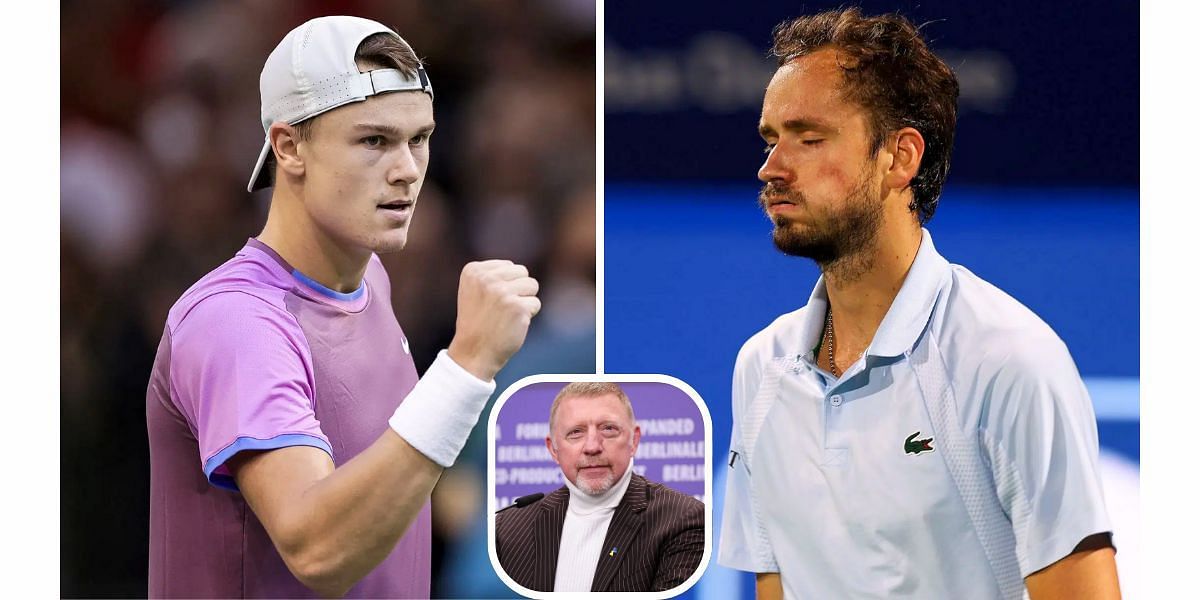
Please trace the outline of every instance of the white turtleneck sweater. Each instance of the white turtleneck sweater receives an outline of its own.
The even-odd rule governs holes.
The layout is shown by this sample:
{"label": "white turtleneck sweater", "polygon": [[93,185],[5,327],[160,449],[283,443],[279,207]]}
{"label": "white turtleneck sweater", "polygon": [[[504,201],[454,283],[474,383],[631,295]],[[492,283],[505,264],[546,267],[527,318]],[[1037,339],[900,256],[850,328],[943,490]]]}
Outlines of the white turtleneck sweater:
{"label": "white turtleneck sweater", "polygon": [[553,592],[571,591],[590,592],[596,568],[602,555],[607,549],[602,547],[612,518],[628,487],[633,471],[632,458],[624,475],[609,491],[597,496],[588,495],[570,482],[565,481],[570,493],[567,513],[564,521],[559,550]]}

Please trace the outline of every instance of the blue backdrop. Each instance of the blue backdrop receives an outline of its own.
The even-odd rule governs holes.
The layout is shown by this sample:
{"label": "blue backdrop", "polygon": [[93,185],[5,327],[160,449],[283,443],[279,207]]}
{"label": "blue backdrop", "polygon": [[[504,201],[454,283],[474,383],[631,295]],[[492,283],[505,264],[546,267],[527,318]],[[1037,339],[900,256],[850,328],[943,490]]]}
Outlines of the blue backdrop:
{"label": "blue backdrop", "polygon": [[689,3],[616,0],[605,3],[605,177],[607,181],[700,180],[748,180],[759,166],[761,143],[755,130],[764,88],[775,66],[767,56],[773,26],[784,19],[849,4],[859,4],[867,14],[899,11],[921,27],[930,46],[958,75],[960,86],[959,119],[951,182],[996,185],[1116,185],[1136,188],[1138,173],[1138,3],[1129,1],[1109,2],[1014,0],[1006,2],[957,2],[918,0],[844,2],[771,0],[752,3],[697,0]]}

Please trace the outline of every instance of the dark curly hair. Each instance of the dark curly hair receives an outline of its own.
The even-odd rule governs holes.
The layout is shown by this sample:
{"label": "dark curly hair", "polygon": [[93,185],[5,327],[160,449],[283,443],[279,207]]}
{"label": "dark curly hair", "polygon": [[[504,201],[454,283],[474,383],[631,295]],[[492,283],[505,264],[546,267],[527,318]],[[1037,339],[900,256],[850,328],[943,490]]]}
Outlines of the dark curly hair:
{"label": "dark curly hair", "polygon": [[780,66],[822,48],[832,47],[838,50],[844,82],[843,95],[868,111],[873,153],[877,152],[890,134],[904,127],[916,128],[925,140],[925,152],[917,174],[910,182],[914,197],[909,209],[917,212],[919,221],[923,224],[933,216],[948,172],[956,122],[959,85],[953,71],[929,49],[915,26],[899,13],[865,17],[857,7],[823,12],[783,22],[774,28],[771,52]]}

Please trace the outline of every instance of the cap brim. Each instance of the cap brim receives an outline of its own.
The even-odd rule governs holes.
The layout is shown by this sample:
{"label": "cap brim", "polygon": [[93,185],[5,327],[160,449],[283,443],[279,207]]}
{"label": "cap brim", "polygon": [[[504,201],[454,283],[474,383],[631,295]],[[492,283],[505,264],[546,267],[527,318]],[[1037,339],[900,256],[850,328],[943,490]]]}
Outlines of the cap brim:
{"label": "cap brim", "polygon": [[247,188],[247,192],[253,192],[271,186],[271,178],[269,170],[268,159],[274,156],[269,140],[266,140],[258,158]]}

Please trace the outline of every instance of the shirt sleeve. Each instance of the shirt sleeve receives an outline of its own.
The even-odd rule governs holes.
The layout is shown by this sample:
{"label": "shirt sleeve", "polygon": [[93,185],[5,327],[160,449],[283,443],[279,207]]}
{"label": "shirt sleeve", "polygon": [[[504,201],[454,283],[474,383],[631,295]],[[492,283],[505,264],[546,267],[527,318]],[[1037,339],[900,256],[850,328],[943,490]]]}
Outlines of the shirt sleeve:
{"label": "shirt sleeve", "polygon": [[332,455],[332,449],[315,416],[312,361],[303,333],[295,319],[284,309],[243,291],[220,292],[200,301],[172,331],[171,391],[198,440],[201,468],[212,485],[236,491],[236,484],[225,463],[242,450],[266,450],[300,445],[317,447]]}
{"label": "shirt sleeve", "polygon": [[732,390],[733,424],[730,447],[731,452],[726,462],[726,485],[717,563],[735,569],[759,573],[779,572],[752,488],[751,473],[745,460],[746,454],[740,429],[745,415],[745,408],[748,402],[753,399],[758,387],[761,369],[753,367],[746,345],[739,354],[735,367]]}
{"label": "shirt sleeve", "polygon": [[[1098,441],[1096,421],[1090,398],[1065,345],[1056,338],[1026,344],[1023,352],[1010,355],[996,373],[981,427],[985,454],[990,463],[1001,504],[1013,523],[1018,563],[1023,578],[1069,555],[1086,536],[1111,531],[1104,503],[1098,468]],[[1039,348],[1040,352],[1030,352],[1028,348]]]}

